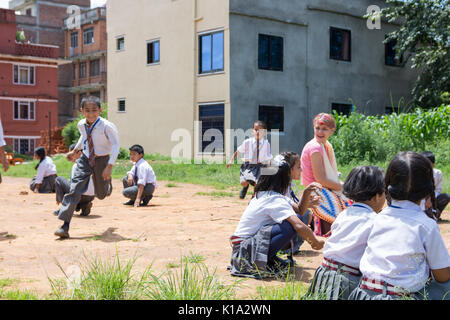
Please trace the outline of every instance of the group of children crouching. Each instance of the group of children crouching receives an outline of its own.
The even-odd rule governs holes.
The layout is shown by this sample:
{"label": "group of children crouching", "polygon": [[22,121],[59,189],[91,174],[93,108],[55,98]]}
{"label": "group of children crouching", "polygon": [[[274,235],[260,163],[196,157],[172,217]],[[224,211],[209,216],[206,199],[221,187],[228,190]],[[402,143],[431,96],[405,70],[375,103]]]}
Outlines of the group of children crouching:
{"label": "group of children crouching", "polygon": [[[342,193],[352,201],[352,205],[340,212],[331,227],[331,234],[326,242],[317,238],[308,226],[310,221],[309,210],[317,204],[316,191],[322,187],[316,183],[307,186],[299,202],[294,202],[289,193],[293,175],[300,165],[300,156],[292,152],[279,154],[270,165],[277,167],[276,173],[261,174],[255,186],[254,195],[243,214],[231,239],[232,253],[230,270],[232,275],[259,278],[293,265],[293,261],[278,258],[277,252],[289,248],[295,236],[299,236],[317,250],[323,249],[323,260],[314,275],[308,294],[319,299],[379,300],[408,298],[417,299],[450,299],[450,257],[436,221],[425,214],[421,203],[435,197],[435,186],[432,163],[423,155],[413,152],[401,152],[392,159],[385,174],[381,168],[374,166],[360,166],[353,169],[348,176],[342,188]],[[388,206],[384,208],[387,199]]]}
{"label": "group of children crouching", "polygon": [[[69,227],[74,211],[81,211],[80,216],[86,216],[90,214],[94,198],[103,199],[112,194],[111,172],[120,151],[117,129],[114,124],[99,116],[102,110],[100,100],[93,96],[84,97],[81,103],[81,112],[85,117],[77,123],[80,134],[78,142],[70,146],[69,152],[66,156],[68,160],[74,162],[71,172],[69,181],[57,175],[56,167],[51,158],[46,155],[45,148],[39,147],[35,149],[34,158],[40,161],[35,167],[37,173],[30,183],[30,189],[37,193],[56,193],[56,201],[60,208],[53,213],[65,222],[60,228],[56,230],[55,235],[61,238],[69,238]],[[124,205],[147,206],[152,197],[157,185],[155,173],[150,165],[144,158],[144,150],[142,146],[136,144],[129,148],[130,152],[130,160],[135,164],[123,179],[123,195],[130,200]]]}

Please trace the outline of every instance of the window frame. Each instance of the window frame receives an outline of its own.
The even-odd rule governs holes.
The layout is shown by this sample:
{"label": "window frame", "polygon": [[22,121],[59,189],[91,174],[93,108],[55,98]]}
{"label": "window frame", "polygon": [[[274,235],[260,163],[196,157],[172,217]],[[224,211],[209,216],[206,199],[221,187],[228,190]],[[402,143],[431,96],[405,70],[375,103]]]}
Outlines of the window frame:
{"label": "window frame", "polygon": [[[258,107],[258,119],[262,120],[266,123],[267,127],[267,132],[270,133],[272,129],[273,130],[278,130],[278,133],[282,135],[286,132],[285,123],[285,106],[283,105],[276,105],[270,104],[272,105],[266,104],[259,104]],[[276,129],[270,128],[270,122],[266,121],[265,122],[263,118],[261,115],[261,108],[280,108],[282,112],[281,127],[281,129]]]}
{"label": "window frame", "polygon": [[[89,60],[89,77],[94,77],[99,76],[101,72],[100,71],[100,58],[97,59]],[[97,73],[95,74],[94,75],[93,70],[95,70],[95,68],[92,68],[94,63],[96,63],[97,67]]]}
{"label": "window frame", "polygon": [[[160,38],[156,38],[158,39],[147,40],[146,43],[146,64],[147,66],[156,65],[160,64],[161,56],[160,58],[161,46]],[[158,43],[158,60],[154,60],[153,61],[149,63],[149,45],[151,45],[152,50],[152,54],[153,60],[154,58],[154,43]]]}
{"label": "window frame", "polygon": [[[384,44],[385,48],[384,54],[385,52],[384,61],[385,66],[394,67],[402,67],[404,66],[403,55],[403,53],[398,60],[394,57],[396,56],[395,47],[397,41],[396,40],[392,40]],[[393,64],[387,63],[389,46],[393,43],[391,42],[395,42],[392,49],[394,52],[394,56],[391,58],[395,61],[394,62]]]}
{"label": "window frame", "polygon": [[[197,133],[199,137],[198,146],[198,150],[196,150],[196,154],[199,155],[224,155],[225,153],[225,145],[226,147],[225,140],[225,102],[223,101],[220,101],[216,102],[211,102],[199,103],[197,104],[197,108],[198,122],[202,121],[202,132]],[[202,107],[212,107],[215,106],[222,106],[223,108],[223,130],[222,134],[223,140],[223,147],[222,152],[213,152],[215,153],[208,152],[204,152],[203,141],[203,120],[201,120],[200,115],[200,111]],[[213,142],[211,141],[207,141],[208,145]]]}
{"label": "window frame", "polygon": [[[118,98],[117,101],[117,113],[126,113],[126,98]],[[120,110],[120,103],[123,102],[124,104],[124,110]]]}
{"label": "window frame", "polygon": [[[125,51],[125,36],[123,35],[121,35],[116,37],[116,52],[120,52]],[[119,41],[122,40],[123,42],[123,46],[121,50],[119,47]]]}
{"label": "window frame", "polygon": [[348,113],[347,113],[341,112],[343,113],[338,112],[338,114],[346,115],[350,115],[353,111],[354,109],[353,104],[345,103],[335,102],[331,102],[330,110],[330,114],[333,114],[333,105],[346,106],[350,106],[350,109]]}
{"label": "window frame", "polygon": [[[12,138],[13,142],[13,144],[12,144],[14,152],[17,153],[21,154],[20,145],[21,140],[27,140],[28,142],[28,150],[29,148],[28,154],[33,154],[36,147],[36,138],[17,137],[13,137],[15,138]],[[17,144],[17,149],[16,146],[16,142]],[[32,143],[32,147],[31,149],[31,145]]]}
{"label": "window frame", "polygon": [[[284,38],[283,36],[279,36],[261,33],[258,33],[258,69],[261,70],[276,71],[283,72],[284,70]],[[272,44],[271,46],[272,40],[273,38],[277,38],[281,39],[281,68],[279,69],[272,66],[271,52]],[[268,43],[269,45],[268,51],[269,59],[269,67],[265,68],[266,67],[261,67],[260,54],[261,37],[267,37],[269,41]]]}
{"label": "window frame", "polygon": [[[83,79],[87,78],[87,63],[86,61],[82,61],[79,63],[78,72],[78,79]],[[84,72],[83,76],[82,74],[82,69]],[[82,68],[82,65],[84,65],[84,68]]]}
{"label": "window frame", "polygon": [[[95,42],[95,32],[94,27],[90,27],[83,30],[83,44],[84,46],[94,44]],[[92,42],[86,42],[86,35],[91,32],[92,32]]]}
{"label": "window frame", "polygon": [[[36,101],[17,100],[13,100],[13,121],[36,121]],[[21,107],[26,105],[28,109],[28,117],[26,118],[22,118],[21,115]],[[16,105],[17,107],[17,113],[18,117],[16,117]],[[32,113],[33,117],[30,117]]]}
{"label": "window frame", "polygon": [[[224,28],[220,29],[216,29],[198,33],[197,42],[198,40],[198,76],[217,74],[225,73],[225,35]],[[207,71],[202,72],[202,37],[206,36],[211,36],[211,69]],[[213,69],[214,52],[213,47],[214,49],[213,35],[218,33],[222,33],[222,69]]]}
{"label": "window frame", "polygon": [[[329,29],[329,59],[338,61],[351,62],[352,60],[352,56],[351,31],[350,29],[346,29],[335,27],[330,26]],[[332,31],[335,31],[333,30],[348,32],[349,34],[349,56],[348,60],[344,59],[340,59],[338,58],[332,57]]]}
{"label": "window frame", "polygon": [[[14,64],[13,63],[12,74],[13,84],[16,85],[20,85],[35,86],[36,84],[36,66],[32,65]],[[21,80],[20,73],[21,69],[27,69],[27,83],[22,83]],[[16,67],[17,69],[17,82],[16,79],[15,75],[16,71]],[[32,78],[30,75],[32,73]]]}
{"label": "window frame", "polygon": [[[75,31],[70,33],[70,48],[73,48],[74,49],[79,47],[79,32],[77,31]],[[73,41],[75,37],[73,36],[76,36],[76,46],[73,46],[74,41]]]}

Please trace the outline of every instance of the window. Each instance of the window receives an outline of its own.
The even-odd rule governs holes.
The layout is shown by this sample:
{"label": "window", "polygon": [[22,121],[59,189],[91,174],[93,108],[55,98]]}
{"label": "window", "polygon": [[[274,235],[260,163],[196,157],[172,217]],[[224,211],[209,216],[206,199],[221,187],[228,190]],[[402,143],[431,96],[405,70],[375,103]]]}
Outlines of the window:
{"label": "window", "polygon": [[199,105],[199,120],[202,123],[201,128],[201,136],[200,134],[201,141],[199,145],[201,146],[201,152],[210,152],[214,149],[214,153],[224,153],[224,104],[213,104],[209,105]]}
{"label": "window", "polygon": [[81,62],[79,65],[79,78],[86,78],[86,62]]}
{"label": "window", "polygon": [[391,40],[385,44],[385,64],[389,66],[402,66],[403,60],[403,54],[398,58],[396,58],[396,52],[395,48],[396,44],[396,40]]}
{"label": "window", "polygon": [[32,16],[32,9],[31,8],[27,8],[26,11],[26,15],[28,16]]}
{"label": "window", "polygon": [[284,129],[284,107],[280,106],[272,106],[260,105],[259,110],[258,119],[263,121],[266,123],[268,133],[272,130],[278,130],[283,133]]}
{"label": "window", "polygon": [[394,108],[389,106],[387,107],[385,107],[385,114],[389,115],[390,114],[394,113]]}
{"label": "window", "polygon": [[78,32],[72,32],[70,38],[71,48],[78,48]]}
{"label": "window", "polygon": [[76,80],[76,70],[77,72],[76,64],[73,64],[73,68],[72,72],[73,78],[72,76],[73,80]]}
{"label": "window", "polygon": [[258,38],[258,68],[261,69],[268,70],[283,71],[283,38],[281,37],[260,34]]}
{"label": "window", "polygon": [[147,42],[147,65],[156,63],[160,62],[160,41],[158,40],[154,41],[151,41]]}
{"label": "window", "polygon": [[347,61],[351,61],[351,31],[347,30],[330,27],[330,59],[340,60]]}
{"label": "window", "polygon": [[72,97],[72,105],[73,109],[76,109],[77,107],[77,98],[75,94],[73,94]]}
{"label": "window", "polygon": [[125,112],[126,110],[126,100],[124,99],[118,99],[118,112]]}
{"label": "window", "polygon": [[116,47],[117,51],[123,51],[124,49],[124,37],[120,37],[116,39]]}
{"label": "window", "polygon": [[336,110],[338,114],[349,115],[353,110],[353,106],[352,104],[348,104],[332,103],[332,107],[331,108],[332,112]]}
{"label": "window", "polygon": [[224,70],[224,38],[223,31],[213,33],[203,34],[199,36],[199,74],[210,73],[219,72]]}
{"label": "window", "polygon": [[97,60],[91,60],[90,63],[90,76],[98,76],[100,73],[100,59],[95,59]]}
{"label": "window", "polygon": [[34,85],[35,83],[35,67],[33,66],[13,65],[13,83],[15,84],[30,85]]}
{"label": "window", "polygon": [[22,154],[32,154],[34,153],[35,145],[35,139],[19,138],[15,138],[13,139],[14,143],[14,152]]}
{"label": "window", "polygon": [[94,29],[92,26],[91,28],[85,29],[83,32],[83,43],[84,45],[93,44],[94,42]]}
{"label": "window", "polygon": [[35,120],[35,104],[34,102],[22,101],[14,101],[14,110],[13,119],[16,120]]}

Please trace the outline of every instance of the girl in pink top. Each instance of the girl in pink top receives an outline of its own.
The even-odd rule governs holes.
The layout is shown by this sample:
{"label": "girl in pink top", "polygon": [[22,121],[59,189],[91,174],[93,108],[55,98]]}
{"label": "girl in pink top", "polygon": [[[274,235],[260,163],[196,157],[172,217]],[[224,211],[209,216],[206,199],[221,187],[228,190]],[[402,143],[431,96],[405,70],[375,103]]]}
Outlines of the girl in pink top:
{"label": "girl in pink top", "polygon": [[[313,182],[317,182],[327,189],[340,192],[343,184],[338,178],[337,166],[332,145],[328,142],[328,138],[334,133],[336,126],[334,118],[330,115],[325,113],[321,113],[313,119],[314,133],[314,138],[307,143],[302,150],[301,158],[302,178],[302,185],[306,186]],[[314,216],[315,221],[316,233],[321,235],[329,232],[331,224]]]}

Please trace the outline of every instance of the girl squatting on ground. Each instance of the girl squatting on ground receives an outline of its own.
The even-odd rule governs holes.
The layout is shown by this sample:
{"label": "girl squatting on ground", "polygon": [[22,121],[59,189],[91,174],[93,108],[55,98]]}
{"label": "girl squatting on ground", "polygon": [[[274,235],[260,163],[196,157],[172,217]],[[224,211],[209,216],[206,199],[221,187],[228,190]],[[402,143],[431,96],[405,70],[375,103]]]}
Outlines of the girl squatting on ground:
{"label": "girl squatting on ground", "polygon": [[297,233],[316,250],[321,250],[325,241],[317,239],[311,229],[301,221],[301,217],[311,205],[311,198],[310,194],[320,188],[320,185],[310,185],[305,191],[298,205],[286,196],[291,180],[291,168],[283,155],[278,155],[272,162],[272,167],[265,167],[255,187],[255,193],[248,206],[244,212],[236,229],[230,240],[232,247],[232,253],[230,270],[232,275],[246,277],[261,278],[285,268],[291,264],[277,257],[277,252],[290,246],[291,241]]}
{"label": "girl squatting on ground", "polygon": [[36,176],[31,180],[30,184],[30,188],[33,192],[38,193],[55,193],[55,184],[57,176],[56,166],[53,161],[50,157],[46,156],[46,152],[44,147],[37,147],[34,152],[34,159],[39,161],[35,168],[37,172]]}

